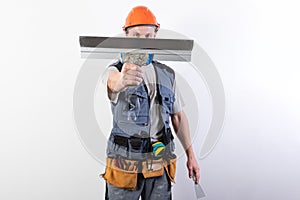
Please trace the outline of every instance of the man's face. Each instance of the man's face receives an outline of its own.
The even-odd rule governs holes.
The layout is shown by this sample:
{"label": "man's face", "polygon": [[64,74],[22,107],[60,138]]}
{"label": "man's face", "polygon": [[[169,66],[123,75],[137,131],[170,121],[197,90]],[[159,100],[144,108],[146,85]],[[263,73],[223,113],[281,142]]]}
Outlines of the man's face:
{"label": "man's face", "polygon": [[128,28],[126,35],[126,37],[144,38],[155,38],[156,36],[156,27],[152,26],[149,26],[144,25],[140,26],[136,26],[131,28]]}

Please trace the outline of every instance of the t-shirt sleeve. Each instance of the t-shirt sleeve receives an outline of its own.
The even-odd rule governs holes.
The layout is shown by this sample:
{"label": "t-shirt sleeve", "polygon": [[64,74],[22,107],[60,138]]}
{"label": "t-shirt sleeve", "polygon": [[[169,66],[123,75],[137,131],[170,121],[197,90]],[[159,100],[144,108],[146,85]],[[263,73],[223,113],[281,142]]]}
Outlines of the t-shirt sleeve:
{"label": "t-shirt sleeve", "polygon": [[174,83],[173,85],[173,89],[175,96],[175,101],[173,105],[173,113],[176,113],[182,111],[185,104],[179,89],[177,85],[176,76],[175,77]]}
{"label": "t-shirt sleeve", "polygon": [[112,103],[116,103],[118,99],[119,93],[120,92],[110,92],[107,87],[107,83],[110,71],[111,72],[118,72],[118,69],[116,67],[112,66],[111,66],[107,68],[103,74],[102,79],[102,84],[104,85],[105,91],[104,89],[105,93],[105,97],[106,95]]}

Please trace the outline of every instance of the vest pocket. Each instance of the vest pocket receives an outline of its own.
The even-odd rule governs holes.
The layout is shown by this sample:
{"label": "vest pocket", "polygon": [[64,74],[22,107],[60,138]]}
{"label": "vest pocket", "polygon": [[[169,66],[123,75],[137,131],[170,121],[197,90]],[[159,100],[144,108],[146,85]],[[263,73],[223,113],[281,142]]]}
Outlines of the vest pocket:
{"label": "vest pocket", "polygon": [[134,93],[128,93],[126,94],[124,99],[122,102],[121,116],[119,117],[119,121],[123,122],[134,123],[138,125],[140,124],[143,125],[148,122],[149,113],[148,102],[148,97],[146,92],[136,91],[132,92]]}
{"label": "vest pocket", "polygon": [[173,103],[175,102],[175,98],[174,95],[173,95],[169,93],[163,93],[161,94],[162,102],[162,106],[164,110],[167,114],[173,114]]}

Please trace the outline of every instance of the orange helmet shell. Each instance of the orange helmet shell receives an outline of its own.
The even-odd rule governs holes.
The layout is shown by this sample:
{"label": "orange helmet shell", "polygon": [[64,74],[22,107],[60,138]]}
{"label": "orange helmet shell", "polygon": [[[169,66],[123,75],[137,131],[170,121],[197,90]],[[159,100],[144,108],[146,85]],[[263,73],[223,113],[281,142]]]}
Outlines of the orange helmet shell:
{"label": "orange helmet shell", "polygon": [[122,27],[124,31],[125,30],[129,27],[140,25],[153,25],[157,27],[160,27],[160,25],[157,21],[155,16],[154,15],[147,7],[143,6],[138,6],[133,8],[132,9],[129,13],[126,19],[125,25]]}

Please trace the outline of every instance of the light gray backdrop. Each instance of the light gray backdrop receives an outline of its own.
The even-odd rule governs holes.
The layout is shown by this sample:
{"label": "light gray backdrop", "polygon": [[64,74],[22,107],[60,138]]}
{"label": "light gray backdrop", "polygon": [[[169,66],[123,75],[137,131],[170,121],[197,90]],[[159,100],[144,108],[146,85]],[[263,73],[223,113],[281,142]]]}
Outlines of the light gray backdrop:
{"label": "light gray backdrop", "polygon": [[[201,168],[201,183],[207,194],[206,200],[256,200],[275,199],[295,200],[300,198],[300,172],[300,135],[299,54],[299,7],[295,1],[247,0],[157,1],[97,1],[93,0],[67,1],[51,0],[53,1],[21,0],[1,2],[0,11],[1,32],[0,43],[1,66],[0,81],[1,96],[0,101],[1,121],[0,160],[0,199],[11,200],[49,200],[96,200],[103,199],[104,183],[98,176],[105,169],[83,147],[77,134],[73,117],[73,94],[76,78],[84,61],[80,57],[78,35],[97,35],[112,36],[120,32],[126,16],[132,6],[143,4],[148,6],[156,15],[163,28],[176,31],[194,39],[208,54],[214,62],[223,81],[226,97],[226,119],[222,137],[213,152],[203,160],[199,161]],[[195,199],[192,182],[188,179],[185,167],[185,159],[183,156],[178,164],[177,183],[173,186],[174,200]]]}

